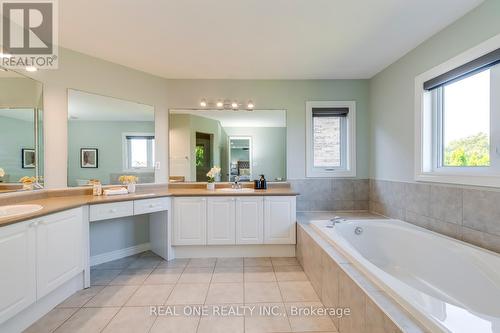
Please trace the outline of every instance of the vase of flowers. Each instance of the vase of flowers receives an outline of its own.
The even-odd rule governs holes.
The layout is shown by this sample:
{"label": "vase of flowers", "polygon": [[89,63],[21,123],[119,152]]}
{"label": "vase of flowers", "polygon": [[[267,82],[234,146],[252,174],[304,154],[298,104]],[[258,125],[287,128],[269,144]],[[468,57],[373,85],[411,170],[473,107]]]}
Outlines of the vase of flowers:
{"label": "vase of flowers", "polygon": [[123,184],[127,186],[127,191],[130,193],[135,193],[136,189],[136,184],[138,180],[138,178],[137,176],[129,175],[123,175],[119,177],[119,181]]}
{"label": "vase of flowers", "polygon": [[36,177],[33,177],[25,176],[20,179],[19,178],[19,182],[23,184],[23,189],[26,190],[33,190],[34,188],[34,184],[36,181]]}
{"label": "vase of flowers", "polygon": [[220,173],[222,168],[215,166],[210,169],[210,171],[206,174],[207,178],[207,190],[211,190],[211,191],[215,190],[215,179]]}

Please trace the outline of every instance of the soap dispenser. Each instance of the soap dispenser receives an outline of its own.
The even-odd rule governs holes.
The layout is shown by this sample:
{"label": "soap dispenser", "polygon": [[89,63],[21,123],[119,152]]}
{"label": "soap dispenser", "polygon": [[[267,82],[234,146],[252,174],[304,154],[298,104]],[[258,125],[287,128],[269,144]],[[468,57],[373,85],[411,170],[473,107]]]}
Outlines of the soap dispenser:
{"label": "soap dispenser", "polygon": [[267,182],[263,174],[260,177],[259,181],[260,185],[260,189],[267,189]]}

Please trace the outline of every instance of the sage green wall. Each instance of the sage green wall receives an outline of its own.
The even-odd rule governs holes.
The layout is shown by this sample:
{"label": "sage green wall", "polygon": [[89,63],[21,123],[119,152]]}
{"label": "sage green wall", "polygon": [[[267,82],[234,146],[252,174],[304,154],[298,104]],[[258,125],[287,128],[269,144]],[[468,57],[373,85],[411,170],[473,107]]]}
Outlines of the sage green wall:
{"label": "sage green wall", "polygon": [[[68,186],[76,186],[76,179],[98,179],[104,184],[110,184],[110,173],[123,173],[123,164],[122,133],[127,132],[139,132],[154,133],[154,122],[143,122],[79,121],[69,121],[68,126]],[[98,148],[98,168],[80,168],[80,148]]]}
{"label": "sage green wall", "polygon": [[286,178],[286,128],[280,127],[260,127],[256,128],[252,127],[223,127],[228,136],[247,136],[252,137],[252,178],[257,179],[260,174],[264,174],[267,180],[274,180],[278,177],[282,178]]}
{"label": "sage green wall", "polygon": [[378,179],[404,181],[414,181],[414,80],[416,76],[500,33],[500,0],[487,0],[483,4],[426,41],[370,80],[370,139],[366,142],[370,142],[371,161],[370,176]]}
{"label": "sage green wall", "polygon": [[34,123],[8,117],[0,117],[0,168],[3,168],[6,174],[5,181],[8,182],[18,182],[19,179],[24,176],[35,176],[35,169],[23,169],[21,153],[23,148],[34,149]]}
{"label": "sage green wall", "polygon": [[368,108],[369,84],[368,80],[191,80],[173,79],[167,81],[166,95],[169,109],[183,109],[198,108],[200,99],[205,98],[212,101],[221,98],[245,102],[249,99],[253,100],[257,109],[272,109],[287,110],[287,175],[288,179],[305,179],[305,122],[306,118],[305,107],[306,101],[323,100],[353,100],[357,102],[357,178],[367,178],[369,173],[369,139]]}

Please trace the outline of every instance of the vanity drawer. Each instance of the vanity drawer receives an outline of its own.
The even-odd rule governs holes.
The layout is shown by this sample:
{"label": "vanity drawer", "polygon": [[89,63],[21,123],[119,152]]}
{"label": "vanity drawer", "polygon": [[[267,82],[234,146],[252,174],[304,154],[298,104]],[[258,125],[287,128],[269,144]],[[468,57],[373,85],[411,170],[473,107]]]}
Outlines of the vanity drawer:
{"label": "vanity drawer", "polygon": [[146,214],[161,211],[167,210],[168,208],[168,203],[169,199],[167,198],[152,198],[154,199],[149,199],[135,200],[134,203],[134,215]]}
{"label": "vanity drawer", "polygon": [[103,220],[134,215],[134,205],[132,201],[125,201],[123,202],[119,202],[103,204],[91,205],[90,208],[90,221],[94,221]]}

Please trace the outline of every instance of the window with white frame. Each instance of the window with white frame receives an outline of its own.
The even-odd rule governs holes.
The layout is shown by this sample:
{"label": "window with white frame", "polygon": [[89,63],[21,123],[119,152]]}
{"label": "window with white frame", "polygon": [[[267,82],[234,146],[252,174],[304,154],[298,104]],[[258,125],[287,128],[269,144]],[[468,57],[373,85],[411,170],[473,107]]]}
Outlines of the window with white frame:
{"label": "window with white frame", "polygon": [[[417,158],[416,180],[445,182],[474,185],[491,186],[499,186],[500,169],[500,49],[486,52],[483,45],[451,61],[417,78],[417,99]],[[479,53],[474,58],[470,59],[474,53]]]}
{"label": "window with white frame", "polygon": [[356,175],[355,162],[355,102],[351,101],[314,101],[306,103],[306,135],[307,177],[352,177]]}
{"label": "window with white frame", "polygon": [[154,168],[154,162],[155,158],[154,154],[155,148],[155,139],[153,133],[123,133],[123,152],[124,170],[139,171],[149,171]]}

